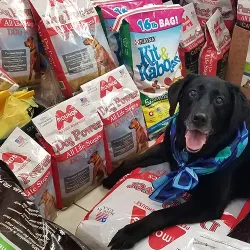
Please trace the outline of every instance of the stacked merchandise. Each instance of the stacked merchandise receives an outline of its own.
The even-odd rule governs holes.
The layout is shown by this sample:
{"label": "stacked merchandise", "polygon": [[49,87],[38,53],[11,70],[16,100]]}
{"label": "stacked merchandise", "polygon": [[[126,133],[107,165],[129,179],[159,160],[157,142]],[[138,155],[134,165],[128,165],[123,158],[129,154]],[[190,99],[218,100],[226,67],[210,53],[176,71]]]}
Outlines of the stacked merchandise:
{"label": "stacked merchandise", "polygon": [[[226,78],[250,88],[249,50],[249,29],[248,2],[243,0],[238,2],[236,27],[234,25],[236,14],[236,3],[232,0],[184,0],[180,5],[170,2],[163,5],[160,0],[110,0],[106,1],[74,0],[1,0],[0,5],[0,128],[0,159],[5,162],[13,173],[27,197],[44,219],[54,220],[58,210],[67,207],[101,183],[105,177],[129,157],[144,152],[148,147],[148,140],[156,137],[164,131],[169,122],[169,111],[168,90],[170,86],[192,72],[210,76],[225,77],[229,53],[229,67]],[[236,211],[229,208],[224,218],[216,222],[220,227],[219,231],[225,234],[246,214],[247,205],[243,202],[236,204]],[[78,236],[84,231],[92,230],[90,225],[106,203],[110,206],[109,195],[104,202],[100,203],[88,216],[79,228]],[[238,41],[243,36],[247,37],[241,52],[237,57],[237,72],[231,70],[235,65],[234,58]],[[112,191],[119,194],[121,186],[125,183],[138,178],[150,184],[150,180],[144,180],[140,172],[135,172],[121,183],[118,189]],[[97,233],[96,238],[100,247],[109,242],[107,238],[98,239]],[[185,234],[191,227],[185,225],[177,229]],[[149,243],[145,241],[139,248],[144,249],[155,240],[150,238]],[[147,204],[150,209],[159,209],[156,204]],[[147,199],[137,195],[137,199]],[[230,49],[232,32],[233,33],[232,45]],[[178,241],[173,240],[178,248]],[[232,76],[237,73],[237,78]]]}

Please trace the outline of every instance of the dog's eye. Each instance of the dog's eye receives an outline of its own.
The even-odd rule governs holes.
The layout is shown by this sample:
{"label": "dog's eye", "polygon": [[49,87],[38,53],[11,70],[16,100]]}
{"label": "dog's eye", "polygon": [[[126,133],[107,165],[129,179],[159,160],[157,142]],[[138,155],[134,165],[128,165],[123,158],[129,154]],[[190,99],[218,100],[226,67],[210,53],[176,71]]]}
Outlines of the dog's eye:
{"label": "dog's eye", "polygon": [[192,90],[189,92],[189,96],[194,98],[195,97],[197,96],[197,91],[196,90]]}
{"label": "dog's eye", "polygon": [[215,103],[218,105],[222,105],[224,102],[223,98],[222,97],[218,97],[215,99]]}

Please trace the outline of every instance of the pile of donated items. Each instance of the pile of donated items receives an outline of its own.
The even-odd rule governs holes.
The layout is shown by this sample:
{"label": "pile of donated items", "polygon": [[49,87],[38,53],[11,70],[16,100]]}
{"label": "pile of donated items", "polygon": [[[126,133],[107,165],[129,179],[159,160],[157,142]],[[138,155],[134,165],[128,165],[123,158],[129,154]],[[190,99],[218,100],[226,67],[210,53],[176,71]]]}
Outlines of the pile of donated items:
{"label": "pile of donated items", "polygon": [[[170,121],[169,112],[168,88],[187,75],[193,73],[225,78],[232,34],[236,26],[248,31],[250,19],[243,9],[250,7],[247,1],[221,0],[216,1],[186,0],[176,5],[170,1],[163,4],[161,0],[102,0],[98,1],[82,0],[2,0],[0,4],[0,51],[0,189],[1,195],[0,218],[0,249],[10,250],[14,249],[61,250],[72,249],[95,250],[108,249],[109,242],[119,229],[144,217],[153,211],[178,205],[189,199],[187,193],[175,201],[162,204],[150,200],[148,196],[152,193],[152,181],[169,172],[168,163],[136,170],[119,181],[101,201],[80,221],[75,236],[53,223],[60,209],[66,209],[97,186],[127,158],[146,151],[149,147],[149,140],[158,138],[157,143],[161,141],[161,135]],[[136,245],[134,250],[187,249],[250,249],[247,226],[250,200],[236,200],[228,206],[221,219],[192,225],[179,225],[156,232]],[[244,86],[249,77],[246,73],[242,77]]]}

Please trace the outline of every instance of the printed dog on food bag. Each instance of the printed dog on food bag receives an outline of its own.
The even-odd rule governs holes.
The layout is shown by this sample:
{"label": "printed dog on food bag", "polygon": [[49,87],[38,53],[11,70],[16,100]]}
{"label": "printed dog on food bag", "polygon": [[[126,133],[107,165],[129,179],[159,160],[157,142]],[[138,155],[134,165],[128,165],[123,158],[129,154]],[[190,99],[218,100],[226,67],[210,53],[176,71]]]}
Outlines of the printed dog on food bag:
{"label": "printed dog on food bag", "polygon": [[45,217],[46,219],[50,219],[50,215],[54,215],[56,203],[56,200],[55,199],[48,191],[47,189],[42,195],[41,199],[38,205],[39,206],[44,205],[44,211]]}
{"label": "printed dog on food bag", "polygon": [[28,47],[30,50],[30,70],[29,79],[27,80],[31,80],[33,75],[33,70],[35,73],[35,79],[39,79],[41,77],[40,66],[40,56],[38,50],[37,50],[35,42],[33,37],[31,35],[24,43],[25,47]]}
{"label": "printed dog on food bag", "polygon": [[[216,77],[190,75],[170,86],[169,91],[170,114],[172,118],[165,132],[163,142],[152,147],[142,154],[126,160],[104,180],[104,187],[111,188],[122,177],[138,167],[154,165],[169,161],[172,172],[156,180],[153,184],[153,191],[150,196],[152,200],[160,202],[171,201],[187,192],[191,195],[191,199],[181,205],[152,212],[151,214],[119,230],[110,243],[111,249],[130,249],[139,241],[155,232],[175,225],[197,223],[221,218],[224,210],[231,200],[238,198],[250,198],[250,157],[250,147],[248,142],[250,125],[250,104],[238,87]],[[179,102],[179,112],[174,116],[174,112]]]}
{"label": "printed dog on food bag", "polygon": [[147,136],[144,130],[144,129],[140,123],[137,118],[135,118],[131,120],[129,128],[131,129],[135,129],[136,133],[136,137],[137,147],[136,151],[137,153],[144,150],[148,147],[148,141]]}
{"label": "printed dog on food bag", "polygon": [[93,35],[92,34],[92,38],[86,38],[83,42],[84,45],[89,46],[89,45],[92,46],[97,64],[98,71],[98,75],[101,76],[101,70],[103,65],[104,68],[106,73],[116,68],[115,64],[113,60],[105,49]]}
{"label": "printed dog on food bag", "polygon": [[103,160],[97,151],[91,155],[91,156],[88,162],[88,164],[92,163],[94,164],[93,173],[93,185],[95,182],[97,177],[97,182],[101,180],[106,174],[106,169]]}

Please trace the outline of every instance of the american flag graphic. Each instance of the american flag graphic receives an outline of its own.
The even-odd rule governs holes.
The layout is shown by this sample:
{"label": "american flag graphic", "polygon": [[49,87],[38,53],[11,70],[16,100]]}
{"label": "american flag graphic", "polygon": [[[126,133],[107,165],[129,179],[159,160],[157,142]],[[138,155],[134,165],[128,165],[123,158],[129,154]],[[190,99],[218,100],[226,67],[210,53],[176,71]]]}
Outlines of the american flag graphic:
{"label": "american flag graphic", "polygon": [[24,138],[21,136],[19,136],[15,141],[16,143],[21,144],[24,142]]}
{"label": "american flag graphic", "polygon": [[109,216],[110,215],[104,212],[98,212],[96,216],[96,221],[102,222],[106,222],[106,221]]}

